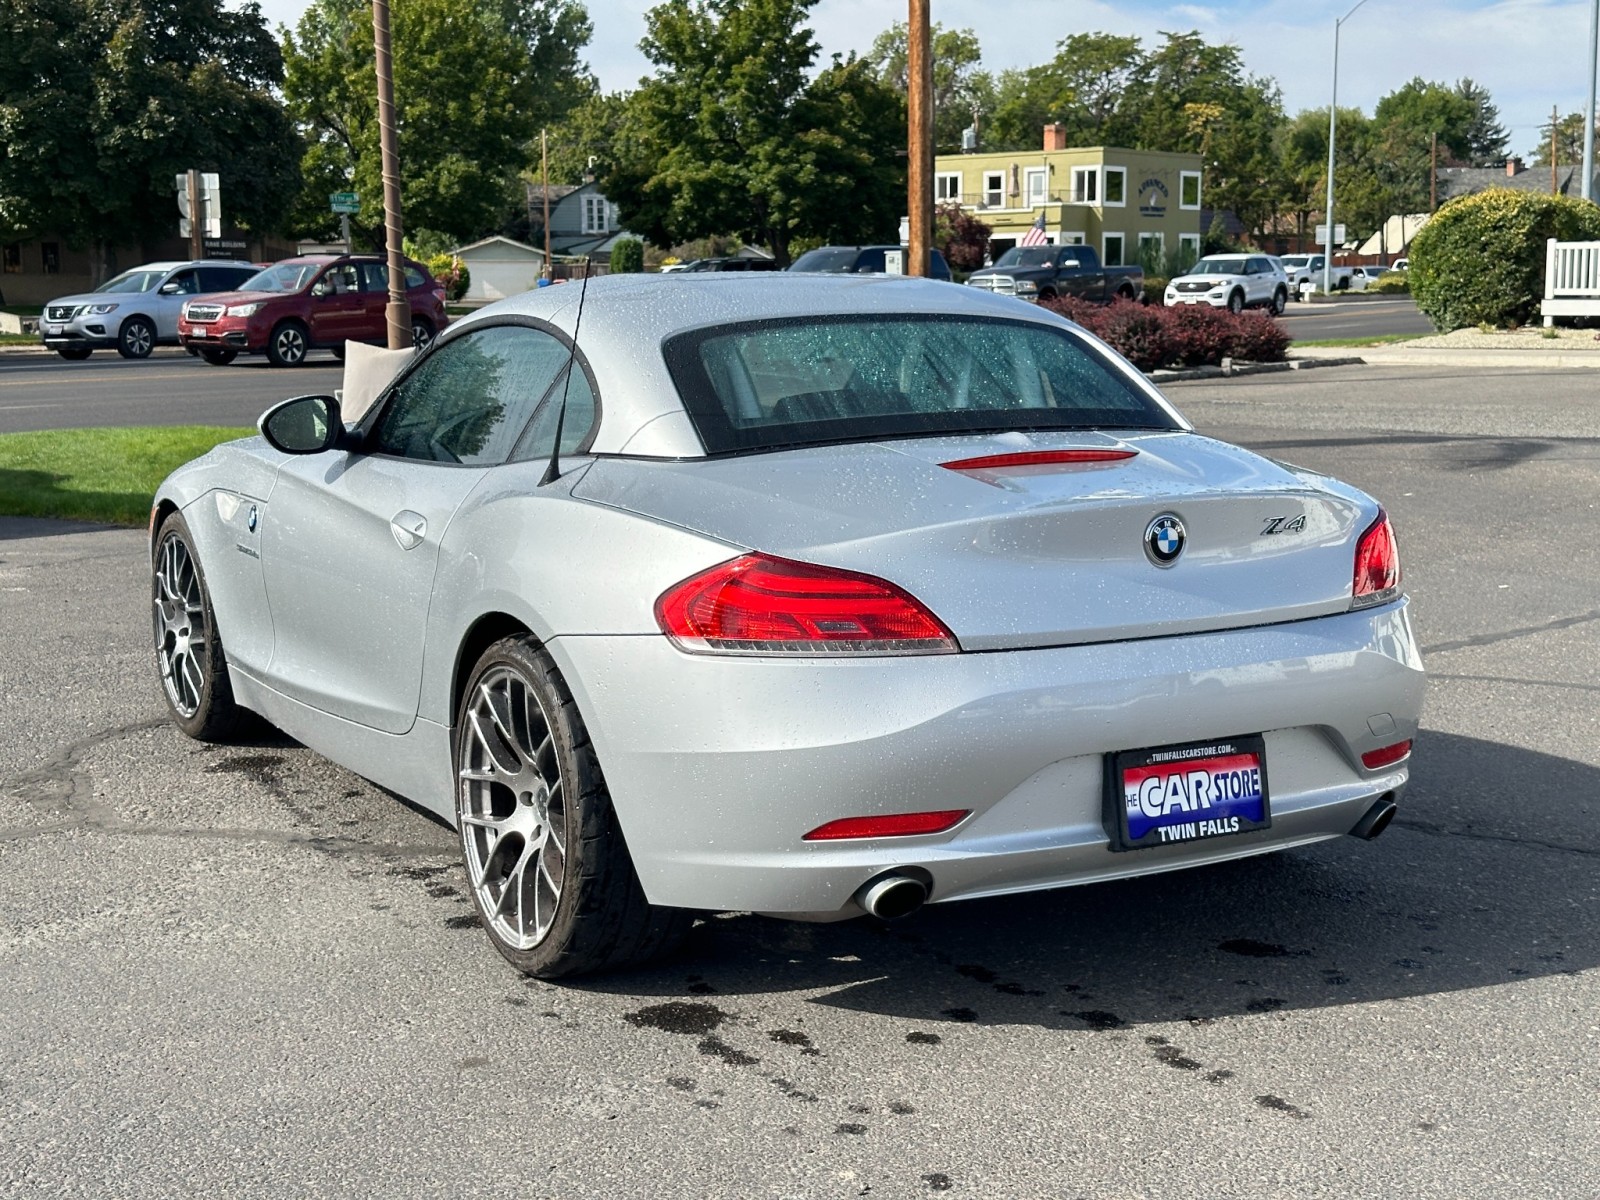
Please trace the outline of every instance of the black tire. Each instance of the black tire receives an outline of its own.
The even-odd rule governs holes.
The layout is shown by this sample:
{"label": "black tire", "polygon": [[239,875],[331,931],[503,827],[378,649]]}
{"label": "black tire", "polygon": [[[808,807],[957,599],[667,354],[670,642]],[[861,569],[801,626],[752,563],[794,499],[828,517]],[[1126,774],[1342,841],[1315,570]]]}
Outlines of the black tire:
{"label": "black tire", "polygon": [[1046,287],[1039,290],[1037,294],[1037,299],[1042,302],[1055,299],[1057,295],[1055,289]]}
{"label": "black tire", "polygon": [[[553,663],[531,636],[514,636],[495,643],[479,659],[464,690],[452,742],[457,781],[456,814],[470,891],[482,925],[498,952],[524,974],[548,979],[634,965],[665,954],[677,946],[693,923],[691,911],[652,906],[645,897],[619,827],[596,754],[570,692]],[[542,837],[535,856],[523,859],[531,839]],[[535,924],[530,931],[525,915],[531,907]],[[548,880],[556,881],[552,899]]]}
{"label": "black tire", "polygon": [[247,714],[234,700],[224,651],[205,581],[190,532],[181,515],[173,513],[159,526],[152,563],[151,599],[155,657],[170,717],[180,730],[195,740],[213,742],[232,739]]}
{"label": "black tire", "polygon": [[1244,295],[1242,291],[1236,289],[1229,297],[1227,306],[1229,313],[1238,314],[1244,309]]}
{"label": "black tire", "polygon": [[154,347],[156,338],[155,326],[146,318],[141,316],[133,316],[124,321],[118,333],[117,348],[120,355],[127,359],[138,360],[148,358]]}
{"label": "black tire", "polygon": [[1286,288],[1279,287],[1274,293],[1270,306],[1271,313],[1275,316],[1282,315],[1287,306],[1288,293]]}
{"label": "black tire", "polygon": [[297,367],[304,362],[310,347],[308,334],[304,325],[294,320],[284,320],[273,329],[266,346],[267,357],[274,367]]}
{"label": "black tire", "polygon": [[215,347],[207,347],[197,351],[208,364],[215,366],[225,366],[234,361],[238,352],[232,349]]}
{"label": "black tire", "polygon": [[411,330],[414,350],[419,353],[427,349],[435,336],[435,330],[431,322],[421,317],[413,316],[411,320]]}
{"label": "black tire", "polygon": [[1134,298],[1134,293],[1130,287],[1125,286],[1118,289],[1116,295],[1116,299],[1124,301],[1132,301]]}
{"label": "black tire", "polygon": [[55,348],[57,353],[64,359],[70,361],[82,361],[88,359],[92,352],[92,347],[84,346],[66,346]]}

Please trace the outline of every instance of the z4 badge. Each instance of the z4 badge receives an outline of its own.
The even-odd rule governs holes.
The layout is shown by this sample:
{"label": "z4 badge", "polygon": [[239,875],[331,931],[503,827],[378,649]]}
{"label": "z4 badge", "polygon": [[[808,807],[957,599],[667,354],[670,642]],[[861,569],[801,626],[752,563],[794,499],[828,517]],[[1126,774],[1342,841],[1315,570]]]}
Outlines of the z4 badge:
{"label": "z4 badge", "polygon": [[1281,534],[1290,534],[1302,532],[1306,525],[1306,518],[1303,514],[1292,519],[1285,517],[1274,517],[1268,518],[1260,536],[1267,536]]}

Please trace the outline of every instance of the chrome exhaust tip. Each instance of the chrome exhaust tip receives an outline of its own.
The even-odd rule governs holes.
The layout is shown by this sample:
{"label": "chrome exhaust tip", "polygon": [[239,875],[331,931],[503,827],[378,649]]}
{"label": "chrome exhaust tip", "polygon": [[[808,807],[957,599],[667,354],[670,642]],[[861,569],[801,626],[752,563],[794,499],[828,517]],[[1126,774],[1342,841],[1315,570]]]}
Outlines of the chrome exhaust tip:
{"label": "chrome exhaust tip", "polygon": [[1389,825],[1398,811],[1392,792],[1383,794],[1350,831],[1351,836],[1370,841],[1378,837]]}
{"label": "chrome exhaust tip", "polygon": [[884,920],[895,920],[912,914],[926,902],[931,891],[931,880],[904,872],[893,872],[879,877],[863,885],[854,896],[855,902],[869,915]]}

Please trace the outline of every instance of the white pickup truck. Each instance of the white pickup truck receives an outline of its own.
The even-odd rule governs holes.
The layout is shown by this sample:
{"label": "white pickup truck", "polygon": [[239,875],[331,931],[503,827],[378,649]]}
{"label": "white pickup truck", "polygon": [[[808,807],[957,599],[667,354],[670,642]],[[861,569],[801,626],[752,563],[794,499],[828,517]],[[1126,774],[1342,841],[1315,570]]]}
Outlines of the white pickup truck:
{"label": "white pickup truck", "polygon": [[[1301,284],[1310,280],[1319,290],[1323,285],[1325,257],[1322,253],[1281,256],[1280,260],[1289,279],[1291,297],[1298,299],[1301,294]],[[1351,287],[1353,272],[1351,267],[1335,264],[1332,269],[1332,290],[1347,290]]]}

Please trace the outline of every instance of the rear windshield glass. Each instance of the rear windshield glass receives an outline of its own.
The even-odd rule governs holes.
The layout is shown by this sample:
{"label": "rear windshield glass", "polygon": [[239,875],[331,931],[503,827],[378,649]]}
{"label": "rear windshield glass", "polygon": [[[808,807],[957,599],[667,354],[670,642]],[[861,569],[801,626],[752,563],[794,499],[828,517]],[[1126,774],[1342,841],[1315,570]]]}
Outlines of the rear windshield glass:
{"label": "rear windshield glass", "polygon": [[1175,429],[1180,427],[1149,396],[1120,374],[1102,352],[1065,328],[1005,319],[936,315],[857,318],[822,317],[715,327],[681,334],[666,342],[663,353],[686,408],[709,454],[878,438],[1021,429]]}
{"label": "rear windshield glass", "polygon": [[300,291],[320,269],[322,263],[315,263],[287,261],[276,264],[261,271],[243,284],[239,290],[244,291],[269,292],[288,294]]}
{"label": "rear windshield glass", "polygon": [[804,253],[788,268],[793,271],[814,272],[850,272],[854,266],[859,252],[855,247],[823,247]]}

